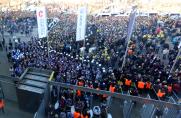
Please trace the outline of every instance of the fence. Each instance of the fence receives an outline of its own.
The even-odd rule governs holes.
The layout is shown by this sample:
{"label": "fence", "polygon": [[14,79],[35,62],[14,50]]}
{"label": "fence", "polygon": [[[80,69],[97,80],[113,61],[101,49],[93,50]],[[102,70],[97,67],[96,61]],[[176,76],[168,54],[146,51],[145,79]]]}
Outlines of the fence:
{"label": "fence", "polygon": [[[171,108],[167,108],[167,106],[164,110],[163,114],[163,118],[176,118],[178,114],[179,111]],[[174,103],[175,103],[174,99],[171,97],[170,96],[169,102]],[[180,117],[181,117],[181,116],[180,115]]]}
{"label": "fence", "polygon": [[132,108],[134,104],[133,102],[129,100],[125,100],[124,102],[123,109],[123,117],[126,118],[130,118],[131,114]]}
{"label": "fence", "polygon": [[[140,109],[140,114],[141,118],[153,118],[156,110],[155,106],[152,104],[144,104],[142,107],[141,111]],[[151,96],[147,95],[147,98],[150,99],[150,97]]]}

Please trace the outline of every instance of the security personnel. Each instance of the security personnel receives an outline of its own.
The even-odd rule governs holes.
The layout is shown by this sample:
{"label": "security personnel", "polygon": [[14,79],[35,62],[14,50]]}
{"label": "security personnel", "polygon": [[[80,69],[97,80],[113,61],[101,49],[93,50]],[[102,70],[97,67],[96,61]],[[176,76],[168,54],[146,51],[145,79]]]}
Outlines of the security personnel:
{"label": "security personnel", "polygon": [[147,81],[146,83],[146,87],[144,87],[148,90],[152,89],[151,88],[151,82]]}
{"label": "security personnel", "polygon": [[109,91],[113,93],[115,92],[115,87],[111,84],[109,88]]}
{"label": "security personnel", "polygon": [[138,81],[138,89],[141,95],[142,91],[143,92],[145,84],[143,81]]}
{"label": "security personnel", "polygon": [[132,82],[131,80],[125,79],[125,85],[128,87],[130,87]]}
{"label": "security personnel", "polygon": [[81,114],[77,111],[75,111],[73,115],[74,117],[75,118],[81,118]]}
{"label": "security personnel", "polygon": [[125,81],[124,86],[125,84],[125,91],[127,91],[131,86],[132,80],[130,80],[126,78]]}
{"label": "security personnel", "polygon": [[162,92],[160,88],[157,93],[157,96],[162,99],[165,95],[165,92]]}
{"label": "security personnel", "polygon": [[139,81],[138,84],[138,88],[140,89],[144,89],[145,83],[143,81]]}

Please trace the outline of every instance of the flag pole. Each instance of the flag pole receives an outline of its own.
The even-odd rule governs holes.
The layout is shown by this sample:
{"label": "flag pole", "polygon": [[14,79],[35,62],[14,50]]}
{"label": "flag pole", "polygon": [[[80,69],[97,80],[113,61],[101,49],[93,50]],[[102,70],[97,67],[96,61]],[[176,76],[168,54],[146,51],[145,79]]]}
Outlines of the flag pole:
{"label": "flag pole", "polygon": [[[179,50],[177,55],[174,61],[174,63],[170,71],[170,74],[174,72],[173,71],[177,62],[179,57],[181,53],[181,47],[179,47]],[[180,43],[181,45],[181,42]]]}
{"label": "flag pole", "polygon": [[127,54],[128,50],[131,37],[133,30],[136,17],[136,7],[133,7],[132,11],[130,15],[128,27],[128,30],[126,43],[127,47],[126,45],[126,50],[123,58],[123,62],[121,68],[122,71],[124,66],[125,66]]}
{"label": "flag pole", "polygon": [[[86,46],[85,42],[86,44],[85,36],[84,34],[83,48],[84,47],[82,60],[83,63],[84,59],[86,47],[85,44]],[[86,12],[87,12],[87,10],[88,6],[87,8],[88,4],[86,0],[84,4],[84,5],[86,8]],[[86,30],[87,24],[86,22],[85,29],[85,33],[86,35]],[[87,22],[87,17],[86,20]],[[86,14],[87,14],[87,13],[86,13]]]}
{"label": "flag pole", "polygon": [[47,33],[47,46],[48,50],[47,48],[48,52],[48,58],[50,58],[49,55],[50,46],[49,45],[49,40],[48,31]]}

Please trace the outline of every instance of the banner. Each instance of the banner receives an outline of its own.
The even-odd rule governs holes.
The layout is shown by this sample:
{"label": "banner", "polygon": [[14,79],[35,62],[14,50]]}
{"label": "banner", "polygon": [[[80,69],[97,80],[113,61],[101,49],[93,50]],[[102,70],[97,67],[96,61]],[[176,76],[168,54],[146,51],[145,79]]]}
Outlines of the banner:
{"label": "banner", "polygon": [[128,52],[129,44],[132,34],[133,31],[136,18],[136,14],[137,10],[136,8],[133,8],[129,18],[128,27],[127,34],[127,38],[125,43],[127,46],[123,59],[123,61],[121,69],[122,70],[126,62],[127,52]]}
{"label": "banner", "polygon": [[136,11],[137,13],[136,9],[133,9],[130,15],[129,20],[128,29],[127,36],[128,34],[127,39],[128,42],[131,38],[131,37],[133,30],[136,18]]}
{"label": "banner", "polygon": [[38,9],[37,7],[36,13],[37,17],[38,31],[39,38],[42,38],[47,37],[47,29],[48,31],[47,26],[47,16],[45,7],[39,7]]}
{"label": "banner", "polygon": [[86,31],[86,23],[87,17],[86,19],[87,15],[87,8],[85,7],[81,7],[78,12],[77,24],[76,37],[76,41],[79,41],[84,40]]}

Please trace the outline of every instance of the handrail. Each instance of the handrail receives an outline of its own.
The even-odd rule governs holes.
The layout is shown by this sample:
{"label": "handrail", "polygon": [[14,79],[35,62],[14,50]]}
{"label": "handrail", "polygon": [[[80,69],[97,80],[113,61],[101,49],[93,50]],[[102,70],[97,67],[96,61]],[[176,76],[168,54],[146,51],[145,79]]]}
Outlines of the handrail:
{"label": "handrail", "polygon": [[53,77],[55,72],[53,71],[51,74],[49,79],[47,80],[52,81]]}
{"label": "handrail", "polygon": [[26,68],[26,69],[23,73],[19,78],[21,81],[25,75],[29,70],[31,68]]}

